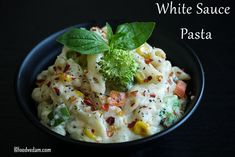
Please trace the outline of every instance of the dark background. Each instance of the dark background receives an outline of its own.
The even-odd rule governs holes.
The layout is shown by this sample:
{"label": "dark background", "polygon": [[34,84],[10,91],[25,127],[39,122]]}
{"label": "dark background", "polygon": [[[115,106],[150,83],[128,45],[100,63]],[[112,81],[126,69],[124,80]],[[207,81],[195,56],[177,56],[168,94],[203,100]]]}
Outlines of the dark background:
{"label": "dark background", "polygon": [[[1,86],[0,95],[1,100],[0,117],[1,124],[0,133],[1,153],[5,153],[13,155],[13,146],[33,148],[52,148],[52,153],[47,155],[60,154],[72,155],[71,152],[75,152],[77,157],[84,152],[88,154],[98,153],[107,154],[106,150],[99,150],[91,151],[72,145],[66,144],[42,132],[32,125],[25,117],[18,106],[14,93],[14,79],[17,69],[24,58],[27,54],[36,44],[49,35],[66,27],[83,22],[98,20],[155,21],[157,24],[157,30],[163,28],[176,37],[180,39],[180,28],[185,27],[193,31],[200,31],[203,27],[205,31],[211,31],[213,40],[185,40],[196,52],[202,62],[205,72],[206,84],[204,96],[198,108],[192,116],[181,126],[169,134],[159,139],[153,144],[147,147],[144,144],[141,149],[129,151],[122,151],[118,150],[114,153],[108,153],[109,156],[117,155],[122,156],[128,155],[133,156],[234,156],[235,150],[235,88],[234,81],[235,55],[234,46],[235,42],[234,37],[234,6],[231,0],[216,0],[200,1],[209,6],[231,6],[231,13],[227,15],[158,15],[154,2],[160,2],[159,0],[151,1],[146,0],[142,1],[130,1],[126,0],[112,1],[71,0],[61,1],[56,0],[44,1],[35,1],[29,0],[15,1],[1,0],[0,5],[0,15],[1,19],[0,26],[0,88]],[[194,6],[199,2],[191,1],[185,1],[186,4]]]}

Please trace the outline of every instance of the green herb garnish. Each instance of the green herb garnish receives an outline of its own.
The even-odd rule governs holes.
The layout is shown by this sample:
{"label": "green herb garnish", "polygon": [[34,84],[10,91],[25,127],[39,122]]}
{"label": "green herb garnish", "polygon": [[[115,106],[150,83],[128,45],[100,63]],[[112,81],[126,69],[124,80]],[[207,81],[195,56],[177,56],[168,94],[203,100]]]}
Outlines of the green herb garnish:
{"label": "green herb garnish", "polygon": [[139,47],[140,46],[146,42],[151,35],[154,29],[155,25],[155,23],[153,22],[134,22],[132,23],[126,23],[118,26],[117,29],[110,42],[110,46],[119,49],[128,50],[132,50]]}
{"label": "green herb garnish", "polygon": [[49,125],[53,127],[55,127],[59,125],[64,122],[65,122],[69,119],[70,115],[70,114],[67,107],[63,104],[62,104],[58,106],[55,109],[49,113],[47,117],[48,117],[49,121]]}
{"label": "green herb garnish", "polygon": [[118,85],[126,86],[129,82],[134,80],[133,75],[134,75],[136,71],[138,66],[134,59],[133,58],[132,54],[130,52],[119,49],[114,49],[113,52],[107,52],[104,56],[102,60],[98,63],[101,66],[100,71],[104,76],[105,78],[115,84],[117,82],[120,84]]}
{"label": "green herb garnish", "polygon": [[108,45],[99,35],[94,32],[79,28],[74,28],[66,32],[61,36],[58,39],[57,37],[57,41],[61,43],[70,49],[80,53],[83,54],[94,54],[104,52],[109,50],[109,46]]}
{"label": "green herb garnish", "polygon": [[101,67],[100,71],[108,81],[113,82],[118,85],[125,86],[132,83],[134,79],[133,79],[135,74],[137,70],[137,65],[131,52],[133,50],[137,48],[146,42],[151,35],[153,31],[155,26],[155,22],[135,22],[131,23],[126,23],[119,25],[114,34],[110,25],[106,22],[107,34],[107,42],[99,35],[94,32],[87,30],[83,28],[74,28],[66,32],[56,40],[61,43],[70,49],[77,52],[81,54],[86,54],[90,55],[91,54],[104,53],[104,56],[99,63]]}
{"label": "green herb garnish", "polygon": [[[176,109],[177,111],[180,107],[180,103],[178,97],[175,95],[171,96],[168,96],[164,97],[163,102],[165,107],[159,112],[159,116],[160,116],[162,120],[161,122],[164,126],[168,127],[177,121],[179,117],[176,113]],[[170,108],[173,110],[168,110]]]}

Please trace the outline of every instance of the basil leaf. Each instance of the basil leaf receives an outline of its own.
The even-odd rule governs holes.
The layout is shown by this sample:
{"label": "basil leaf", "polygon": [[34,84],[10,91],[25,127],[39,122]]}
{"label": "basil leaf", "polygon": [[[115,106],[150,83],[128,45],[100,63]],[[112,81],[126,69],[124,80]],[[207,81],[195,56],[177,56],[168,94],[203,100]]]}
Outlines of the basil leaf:
{"label": "basil leaf", "polygon": [[113,32],[111,26],[107,23],[106,22],[107,32],[107,38],[110,43],[110,41],[113,35]]}
{"label": "basil leaf", "polygon": [[155,22],[134,22],[132,23],[126,23],[118,26],[115,34],[112,38],[111,41],[110,46],[116,48],[126,50],[132,50],[139,47],[140,46],[146,42],[151,35],[153,31],[155,26]]}
{"label": "basil leaf", "polygon": [[74,28],[70,30],[64,33],[64,34],[57,38],[57,41],[61,43],[70,49],[74,51],[78,52],[82,54],[94,54],[104,52],[109,50],[109,47],[105,41],[99,35],[94,32],[83,29]]}

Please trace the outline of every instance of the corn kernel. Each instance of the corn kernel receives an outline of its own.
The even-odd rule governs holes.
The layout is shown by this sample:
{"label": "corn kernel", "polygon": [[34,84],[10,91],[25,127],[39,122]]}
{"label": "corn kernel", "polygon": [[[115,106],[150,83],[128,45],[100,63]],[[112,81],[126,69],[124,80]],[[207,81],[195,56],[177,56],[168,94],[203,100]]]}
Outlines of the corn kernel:
{"label": "corn kernel", "polygon": [[133,131],[134,133],[142,136],[147,136],[149,132],[149,125],[146,123],[142,121],[137,121],[134,126]]}
{"label": "corn kernel", "polygon": [[135,76],[136,81],[139,83],[143,83],[145,79],[145,74],[142,72],[137,72]]}
{"label": "corn kernel", "polygon": [[71,82],[72,80],[72,76],[67,74],[62,73],[60,74],[59,75],[59,80],[63,82]]}
{"label": "corn kernel", "polygon": [[86,128],[84,128],[83,133],[89,138],[93,140],[96,140],[97,139],[95,135],[94,136],[94,132],[93,134],[92,131],[90,129]]}
{"label": "corn kernel", "polygon": [[117,113],[118,116],[123,116],[124,114],[124,112],[122,111],[120,111],[118,112]]}
{"label": "corn kernel", "polygon": [[84,94],[78,90],[75,90],[76,95],[80,97],[84,97]]}

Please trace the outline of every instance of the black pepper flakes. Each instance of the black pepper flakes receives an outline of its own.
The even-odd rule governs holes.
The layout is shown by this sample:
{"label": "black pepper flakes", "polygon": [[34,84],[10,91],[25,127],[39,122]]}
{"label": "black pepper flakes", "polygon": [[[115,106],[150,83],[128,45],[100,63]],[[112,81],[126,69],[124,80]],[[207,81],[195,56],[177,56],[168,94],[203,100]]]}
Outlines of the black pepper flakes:
{"label": "black pepper flakes", "polygon": [[144,90],[143,95],[144,97],[146,94],[146,90]]}

